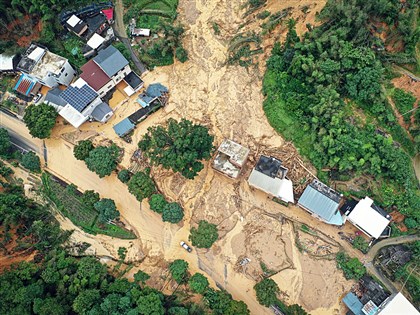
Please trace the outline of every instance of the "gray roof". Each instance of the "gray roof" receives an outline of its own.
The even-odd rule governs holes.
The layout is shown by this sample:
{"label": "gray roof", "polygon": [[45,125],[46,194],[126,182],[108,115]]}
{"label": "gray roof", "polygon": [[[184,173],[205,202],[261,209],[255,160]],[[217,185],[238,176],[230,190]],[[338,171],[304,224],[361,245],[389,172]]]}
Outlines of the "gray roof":
{"label": "gray roof", "polygon": [[93,59],[102,69],[109,77],[113,76],[119,71],[129,64],[128,60],[124,57],[120,51],[113,46],[110,46],[105,49],[99,51],[98,55]]}
{"label": "gray roof", "polygon": [[122,137],[129,133],[129,132],[135,128],[135,125],[127,118],[126,118],[114,126],[113,127],[114,131],[116,132],[118,136]]}
{"label": "gray roof", "polygon": [[95,108],[91,114],[91,115],[94,119],[98,121],[102,121],[106,115],[113,112],[109,105],[103,102],[102,102]]}
{"label": "gray roof", "polygon": [[314,213],[326,221],[330,221],[338,209],[341,198],[337,200],[336,196],[332,194],[328,194],[324,191],[322,191],[327,186],[317,181],[313,181],[317,184],[323,185],[321,191],[316,188],[313,182],[308,186],[306,188],[303,193],[299,199],[298,204],[310,211]]}
{"label": "gray roof", "polygon": [[161,97],[164,92],[168,92],[168,90],[166,87],[159,83],[155,83],[149,85],[145,93],[152,97]]}
{"label": "gray roof", "polygon": [[44,101],[47,103],[50,103],[55,105],[64,107],[67,103],[64,99],[60,96],[62,92],[58,87],[55,87],[47,92],[46,96]]}

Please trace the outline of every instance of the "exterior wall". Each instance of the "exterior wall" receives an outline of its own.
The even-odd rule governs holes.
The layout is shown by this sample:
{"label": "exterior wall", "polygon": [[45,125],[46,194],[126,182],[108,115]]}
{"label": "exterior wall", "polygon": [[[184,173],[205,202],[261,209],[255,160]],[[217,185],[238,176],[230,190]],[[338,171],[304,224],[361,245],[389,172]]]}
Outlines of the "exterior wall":
{"label": "exterior wall", "polygon": [[67,60],[66,62],[61,70],[61,72],[60,74],[57,78],[57,82],[60,84],[67,86],[69,86],[76,74],[76,72]]}
{"label": "exterior wall", "polygon": [[39,78],[37,78],[38,80],[41,84],[49,87],[52,88],[58,85],[57,78],[50,73],[48,73],[48,75],[41,79]]}
{"label": "exterior wall", "polygon": [[107,122],[113,115],[115,113],[111,112],[103,117],[105,118],[100,121],[102,123],[103,123]]}
{"label": "exterior wall", "polygon": [[86,117],[90,116],[94,109],[102,102],[100,98],[98,97],[88,105],[81,113],[82,115]]}
{"label": "exterior wall", "polygon": [[129,65],[127,65],[116,74],[112,77],[112,81],[113,80],[115,84],[117,84],[121,81],[122,81],[125,76],[131,72],[131,69]]}
{"label": "exterior wall", "polygon": [[112,80],[111,80],[106,84],[99,90],[97,92],[100,97],[102,97],[116,85],[114,81]]}

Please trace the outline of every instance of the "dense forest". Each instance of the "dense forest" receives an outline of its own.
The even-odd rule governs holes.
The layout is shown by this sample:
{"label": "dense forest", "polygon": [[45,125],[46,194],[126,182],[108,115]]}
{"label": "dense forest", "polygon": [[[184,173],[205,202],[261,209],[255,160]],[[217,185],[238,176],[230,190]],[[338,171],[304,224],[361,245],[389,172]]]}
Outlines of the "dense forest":
{"label": "dense forest", "polygon": [[[389,209],[393,206],[416,222],[415,227],[420,221],[420,199],[417,180],[410,160],[419,150],[419,143],[414,143],[403,128],[398,124],[385,96],[383,86],[393,75],[390,69],[390,62],[416,65],[416,47],[420,34],[417,19],[419,10],[417,1],[411,0],[402,2],[395,0],[356,0],[346,1],[330,0],[318,16],[322,25],[315,27],[307,25],[308,31],[300,38],[296,33],[294,20],[289,21],[287,38],[282,45],[276,44],[268,61],[263,86],[265,96],[264,109],[271,125],[287,139],[293,141],[303,155],[309,159],[318,170],[318,176],[325,181],[332,179],[344,181],[360,177],[369,178],[369,183],[353,194],[362,196],[368,194],[376,198],[380,205]],[[378,34],[380,26],[382,35],[398,41],[400,49],[388,49]]]}

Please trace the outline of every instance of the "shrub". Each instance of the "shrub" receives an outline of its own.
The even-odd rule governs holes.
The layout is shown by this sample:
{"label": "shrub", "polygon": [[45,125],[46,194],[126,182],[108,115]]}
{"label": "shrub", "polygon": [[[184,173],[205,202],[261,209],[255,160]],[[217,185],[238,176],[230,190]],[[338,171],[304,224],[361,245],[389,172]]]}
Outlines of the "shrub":
{"label": "shrub", "polygon": [[160,214],[162,214],[164,209],[168,204],[168,202],[167,202],[162,194],[155,194],[151,196],[149,201],[150,209]]}
{"label": "shrub", "polygon": [[198,228],[191,228],[191,230],[189,238],[192,242],[192,245],[197,247],[200,248],[210,248],[214,242],[218,239],[218,232],[217,228],[215,224],[212,224],[202,219],[199,223]]}
{"label": "shrub", "polygon": [[186,261],[179,259],[177,259],[170,264],[169,269],[173,279],[178,283],[182,283],[186,281],[188,267],[188,263]]}
{"label": "shrub", "polygon": [[366,269],[362,263],[356,258],[351,258],[343,252],[339,252],[336,256],[337,266],[338,268],[343,270],[346,279],[354,279],[358,280],[366,273]]}
{"label": "shrub", "polygon": [[182,207],[177,203],[175,202],[171,202],[173,203],[169,203],[164,207],[162,215],[162,219],[164,222],[177,223],[181,221],[184,215]]}
{"label": "shrub", "polygon": [[22,166],[33,172],[40,172],[41,170],[40,160],[38,156],[33,152],[28,152],[22,156],[21,161]]}
{"label": "shrub", "polygon": [[81,160],[85,160],[89,155],[89,154],[94,148],[92,141],[88,140],[81,140],[83,141],[79,141],[75,146],[73,152],[76,159]]}
{"label": "shrub", "polygon": [[131,176],[130,177],[130,172],[128,170],[124,169],[125,170],[121,170],[118,174],[118,178],[121,182],[126,183],[130,180]]}
{"label": "shrub", "polygon": [[186,50],[181,46],[178,46],[175,51],[175,55],[178,60],[183,63],[187,61],[188,59],[188,54]]}
{"label": "shrub", "polygon": [[209,285],[209,283],[206,277],[203,275],[199,273],[196,273],[190,278],[188,283],[192,291],[195,293],[203,294],[207,289]]}
{"label": "shrub", "polygon": [[369,248],[369,243],[363,238],[365,237],[360,236],[356,236],[353,242],[353,247],[360,250],[361,252],[366,253],[367,253]]}
{"label": "shrub", "polygon": [[268,307],[269,306],[273,304],[278,300],[277,297],[277,293],[279,292],[279,288],[276,282],[270,278],[266,278],[261,281],[254,286],[254,289],[256,293],[257,299],[260,304]]}
{"label": "shrub", "polygon": [[104,198],[94,204],[94,208],[99,212],[98,220],[99,222],[104,224],[119,218],[120,214],[118,210],[116,208],[115,202],[111,199]]}

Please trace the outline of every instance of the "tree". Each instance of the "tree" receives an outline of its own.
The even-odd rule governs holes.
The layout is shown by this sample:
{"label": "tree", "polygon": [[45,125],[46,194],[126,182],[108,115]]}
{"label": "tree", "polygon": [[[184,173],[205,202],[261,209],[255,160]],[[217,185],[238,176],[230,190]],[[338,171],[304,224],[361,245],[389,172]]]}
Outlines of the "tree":
{"label": "tree", "polygon": [[88,314],[90,309],[96,304],[100,301],[100,291],[96,289],[88,289],[83,291],[74,299],[73,306],[73,310],[79,314]]}
{"label": "tree", "polygon": [[119,211],[116,208],[115,202],[112,199],[104,198],[94,204],[94,208],[99,212],[98,221],[101,223],[108,223],[116,219],[119,219],[120,215]]}
{"label": "tree", "polygon": [[89,155],[89,154],[94,148],[92,141],[88,140],[82,140],[77,143],[74,148],[73,151],[75,158],[79,160],[86,160],[86,159]]}
{"label": "tree", "polygon": [[405,226],[409,229],[416,229],[418,227],[418,223],[417,223],[416,219],[412,218],[408,217],[410,218],[405,218],[404,222]]}
{"label": "tree", "polygon": [[38,105],[32,105],[26,108],[25,113],[23,119],[25,123],[28,128],[31,135],[38,138],[42,139],[47,138],[51,135],[51,131],[55,124],[58,114],[56,110],[51,106],[43,103]]}
{"label": "tree", "polygon": [[175,51],[175,55],[178,60],[183,63],[187,61],[188,59],[188,54],[186,50],[181,46],[178,46]]}
{"label": "tree", "polygon": [[134,174],[128,183],[128,188],[130,193],[134,195],[139,202],[146,198],[149,198],[152,194],[156,192],[156,188],[154,182],[146,172],[141,171]]}
{"label": "tree", "polygon": [[364,265],[356,258],[352,258],[350,257],[346,254],[342,252],[338,252],[336,256],[337,266],[338,268],[342,269],[347,280],[348,279],[354,279],[358,280],[366,273],[366,269]]}
{"label": "tree", "polygon": [[165,207],[168,203],[162,194],[154,194],[150,197],[149,201],[150,209],[160,214],[162,214]]}
{"label": "tree", "polygon": [[208,222],[204,220],[200,220],[199,223],[198,228],[191,228],[189,239],[191,240],[193,246],[200,248],[210,248],[214,242],[218,239],[218,231],[216,225]]}
{"label": "tree", "polygon": [[209,135],[207,127],[193,124],[190,120],[183,119],[179,122],[171,118],[169,118],[167,127],[158,126],[149,128],[147,133],[139,143],[139,147],[151,161],[152,163],[161,165],[167,169],[171,169],[175,172],[179,172],[186,178],[191,179],[195,177],[204,167],[200,161],[204,159],[207,160],[211,157],[211,152],[213,148],[213,136]]}
{"label": "tree", "polygon": [[21,161],[22,166],[23,166],[29,170],[35,172],[40,172],[41,170],[41,166],[39,157],[33,152],[32,151],[23,155]]}
{"label": "tree", "polygon": [[270,278],[266,278],[261,281],[254,286],[254,289],[256,292],[257,299],[260,304],[268,307],[273,304],[277,301],[277,293],[279,292],[279,288],[276,282]]}
{"label": "tree", "polygon": [[122,262],[123,261],[124,261],[126,257],[127,252],[127,248],[123,247],[119,247],[118,250],[118,256]]}
{"label": "tree", "polygon": [[250,313],[250,312],[246,304],[242,301],[240,301],[232,300],[228,308],[225,312],[224,315],[249,315]]}
{"label": "tree", "polygon": [[114,144],[109,147],[101,146],[97,147],[91,151],[90,150],[89,156],[84,160],[89,170],[98,174],[100,178],[102,178],[111,174],[113,170],[115,170],[117,165],[117,161],[119,157],[119,148]]}
{"label": "tree", "polygon": [[162,220],[165,222],[177,223],[181,221],[184,215],[182,207],[177,203],[175,202],[171,202],[173,203],[169,203],[164,207],[162,215]]}
{"label": "tree", "polygon": [[0,176],[6,177],[5,178],[14,173],[12,169],[8,167],[1,161],[0,162]]}
{"label": "tree", "polygon": [[150,277],[147,273],[141,270],[140,270],[135,274],[134,275],[134,279],[135,281],[144,285],[145,283]]}
{"label": "tree", "polygon": [[188,283],[192,291],[195,293],[203,294],[205,292],[209,285],[209,283],[206,277],[203,275],[199,273],[196,273],[190,278]]}
{"label": "tree", "polygon": [[168,312],[169,315],[189,315],[188,309],[184,308],[185,307],[181,307],[177,306],[179,307],[171,307]]}
{"label": "tree", "polygon": [[137,302],[138,307],[137,308],[140,314],[145,315],[162,315],[165,313],[164,310],[160,297],[157,293],[153,292],[152,292],[148,294],[139,298]]}
{"label": "tree", "polygon": [[118,178],[121,182],[126,183],[130,180],[131,176],[130,177],[130,172],[128,170],[124,169],[125,170],[121,170],[118,174]]}
{"label": "tree", "polygon": [[169,269],[173,279],[178,283],[180,284],[186,281],[188,267],[188,263],[185,260],[177,259],[170,264]]}
{"label": "tree", "polygon": [[6,156],[8,155],[11,148],[11,144],[10,137],[6,129],[2,128],[0,128],[0,156]]}
{"label": "tree", "polygon": [[92,209],[94,208],[94,204],[98,202],[100,199],[99,193],[96,192],[92,190],[86,190],[81,198],[83,203],[87,208]]}
{"label": "tree", "polygon": [[210,288],[206,291],[205,296],[205,300],[206,300],[209,307],[213,310],[214,314],[223,315],[224,315],[230,306],[232,301],[232,299],[231,295],[227,292],[223,290],[215,290],[211,288]]}

